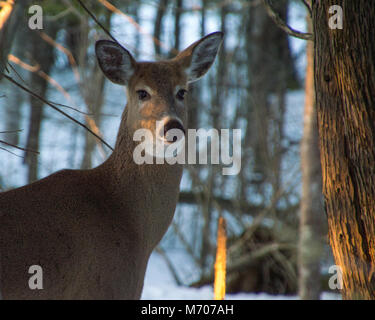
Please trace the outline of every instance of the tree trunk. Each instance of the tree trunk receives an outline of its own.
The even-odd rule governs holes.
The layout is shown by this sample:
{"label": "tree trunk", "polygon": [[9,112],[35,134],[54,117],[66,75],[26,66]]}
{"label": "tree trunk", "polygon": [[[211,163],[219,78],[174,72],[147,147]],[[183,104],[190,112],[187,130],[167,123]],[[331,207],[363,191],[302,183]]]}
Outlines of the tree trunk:
{"label": "tree trunk", "polygon": [[[48,75],[51,71],[54,63],[54,47],[42,40],[36,31],[30,31],[32,60],[40,65],[40,69]],[[27,140],[27,149],[37,151],[39,150],[39,144],[40,134],[43,117],[43,109],[44,103],[40,100],[30,96],[30,104],[31,108]],[[38,179],[38,157],[36,153],[32,152],[26,152],[24,161],[27,165],[28,173],[28,183],[32,183]],[[31,86],[41,97],[45,98],[47,93],[48,83],[46,79],[42,78],[36,73],[31,73],[30,82],[31,82]],[[57,26],[50,24],[48,28],[48,33],[51,38],[55,39],[58,30]]]}
{"label": "tree trunk", "polygon": [[[29,96],[26,95],[24,91],[15,88],[13,84],[9,82],[3,84],[5,85],[7,94],[5,106],[6,114],[6,131],[10,131],[4,134],[4,140],[12,144],[17,145],[19,144],[19,134],[14,132],[14,130],[18,130],[22,128],[21,124],[22,118],[22,114],[21,110],[24,102],[29,100]],[[22,20],[19,20],[19,24],[17,32],[14,36],[12,50],[9,52],[24,61],[28,61],[27,56],[30,51],[29,34],[30,30],[27,24],[27,19],[23,18]],[[29,71],[27,71],[17,65],[13,64],[13,67],[17,70],[17,74],[23,79],[27,79],[29,75]]]}
{"label": "tree trunk", "polygon": [[[251,147],[253,154],[253,171],[260,188],[266,183],[271,183],[276,194],[279,185],[280,175],[280,166],[282,158],[283,148],[281,142],[283,138],[284,111],[285,107],[284,102],[286,90],[296,80],[294,72],[293,60],[291,56],[287,35],[273,23],[263,6],[250,6],[246,24],[246,43],[248,83],[248,96],[245,102],[247,110],[247,122],[245,147]],[[288,2],[283,0],[275,2],[275,8],[283,19],[287,19]],[[272,103],[271,97],[276,94],[278,102]]]}
{"label": "tree trunk", "polygon": [[[101,120],[101,112],[103,107],[104,97],[104,92],[105,78],[98,65],[96,64],[93,68],[90,79],[93,80],[85,85],[85,101],[91,113],[94,113],[93,118],[96,124],[99,125]],[[85,142],[84,153],[81,165],[81,169],[89,169],[93,167],[93,152],[95,148],[96,144],[96,138],[92,136],[89,132],[85,131]]]}
{"label": "tree trunk", "polygon": [[[364,0],[349,1],[345,0],[313,0],[313,19],[315,38],[315,82],[323,180],[323,190],[328,221],[330,241],[336,264],[341,267],[343,279],[343,299],[375,299],[375,144],[375,41],[375,2]],[[330,29],[328,21],[331,17],[329,7],[337,4],[343,9],[343,29]]]}
{"label": "tree trunk", "polygon": [[[163,20],[166,13],[167,12],[168,0],[160,0],[158,6],[156,15],[155,19],[154,30],[154,38],[161,40],[161,39]],[[154,48],[156,56],[160,56],[162,52],[161,51],[160,43],[154,42]]]}
{"label": "tree trunk", "polygon": [[[319,299],[321,291],[321,282],[316,280],[320,278],[320,262],[323,251],[324,242],[323,237],[327,230],[323,207],[321,171],[317,121],[315,103],[314,76],[314,46],[312,41],[307,41],[306,53],[307,63],[305,81],[305,96],[304,129],[303,136],[301,144],[302,193],[300,210],[299,253],[299,295],[301,299],[314,300]],[[312,22],[310,16],[307,16],[308,32],[312,32]]]}
{"label": "tree trunk", "polygon": [[[93,113],[92,119],[95,122],[91,125],[87,118],[86,120],[87,125],[91,127],[93,124],[99,127],[102,118],[101,114],[104,103],[105,94],[104,90],[105,86],[105,76],[96,62],[93,66],[86,65],[85,69],[87,70],[83,76],[85,80],[82,86],[84,99],[90,113]],[[81,169],[89,169],[93,167],[93,155],[97,141],[87,130],[85,133],[85,144],[82,162],[81,163]],[[81,38],[85,37],[84,43],[89,43],[89,33],[84,32],[86,25],[85,21],[81,27]],[[111,20],[112,12],[106,11],[104,25],[109,30]],[[84,46],[80,49],[86,51],[86,46]],[[103,158],[105,156],[103,150],[101,149]]]}

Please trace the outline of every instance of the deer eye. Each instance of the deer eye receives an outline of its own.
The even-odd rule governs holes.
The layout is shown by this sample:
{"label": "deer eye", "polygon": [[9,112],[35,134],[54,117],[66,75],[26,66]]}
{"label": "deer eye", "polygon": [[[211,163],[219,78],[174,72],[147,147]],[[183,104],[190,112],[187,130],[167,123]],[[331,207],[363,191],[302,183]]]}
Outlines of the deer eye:
{"label": "deer eye", "polygon": [[177,93],[176,97],[178,98],[176,99],[183,100],[184,100],[185,96],[187,92],[185,89],[180,89]]}
{"label": "deer eye", "polygon": [[149,98],[150,96],[148,92],[144,90],[138,90],[135,92],[137,92],[139,100],[142,100],[143,101]]}

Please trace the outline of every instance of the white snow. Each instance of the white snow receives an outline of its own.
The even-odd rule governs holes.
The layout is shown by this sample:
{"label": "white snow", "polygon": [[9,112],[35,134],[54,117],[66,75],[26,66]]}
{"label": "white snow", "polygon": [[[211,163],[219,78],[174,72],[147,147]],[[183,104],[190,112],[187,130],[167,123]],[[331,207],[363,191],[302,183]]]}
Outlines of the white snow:
{"label": "white snow", "polygon": [[[212,300],[214,295],[212,286],[205,286],[201,288],[192,288],[185,286],[178,286],[175,282],[164,260],[159,254],[154,252],[150,258],[146,274],[142,297],[143,300]],[[264,293],[239,293],[237,294],[227,294],[225,298],[227,300],[297,300],[299,296],[271,295]],[[342,298],[339,295],[332,293],[324,292],[320,298],[324,300],[338,300]]]}

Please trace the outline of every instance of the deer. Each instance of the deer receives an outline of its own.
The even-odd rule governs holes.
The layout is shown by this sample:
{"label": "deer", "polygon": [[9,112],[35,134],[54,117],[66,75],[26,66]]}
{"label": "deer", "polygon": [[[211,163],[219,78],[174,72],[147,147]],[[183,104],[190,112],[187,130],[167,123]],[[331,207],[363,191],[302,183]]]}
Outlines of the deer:
{"label": "deer", "polygon": [[[95,43],[95,52],[101,70],[109,80],[126,88],[127,102],[122,115],[115,146],[111,155],[98,167],[86,170],[76,170],[64,169],[28,185],[0,193],[0,292],[3,299],[122,299],[140,299],[149,257],[166,232],[172,220],[176,208],[183,169],[183,164],[136,164],[133,158],[133,152],[139,142],[134,140],[134,133],[139,129],[147,129],[153,132],[154,138],[165,140],[170,130],[181,130],[184,135],[188,127],[186,98],[190,83],[200,79],[210,68],[214,62],[223,40],[223,32],[215,32],[205,36],[177,54],[174,58],[153,62],[145,61],[137,62],[128,50],[115,41],[101,39]],[[42,272],[42,288],[30,287],[30,266],[39,266]],[[157,121],[163,124],[164,130],[156,130]]]}

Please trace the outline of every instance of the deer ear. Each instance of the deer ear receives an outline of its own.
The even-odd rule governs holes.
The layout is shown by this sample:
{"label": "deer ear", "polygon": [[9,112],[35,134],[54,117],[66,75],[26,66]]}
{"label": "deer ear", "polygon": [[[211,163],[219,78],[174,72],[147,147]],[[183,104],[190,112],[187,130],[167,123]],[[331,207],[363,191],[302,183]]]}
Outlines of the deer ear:
{"label": "deer ear", "polygon": [[131,55],[127,50],[117,43],[112,41],[106,40],[98,40],[95,46],[95,50],[99,65],[106,77],[113,82],[117,84],[123,85],[127,85],[129,80],[134,72],[136,63],[134,59]]}
{"label": "deer ear", "polygon": [[220,32],[215,32],[208,35],[194,43],[186,49],[180,52],[176,58],[182,65],[185,70],[189,83],[197,80],[201,78],[209,69],[212,65],[214,61],[222,42],[224,33]]}

